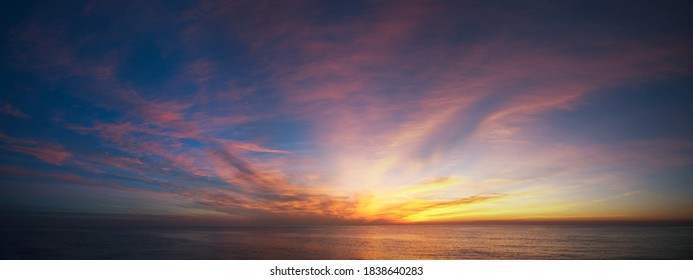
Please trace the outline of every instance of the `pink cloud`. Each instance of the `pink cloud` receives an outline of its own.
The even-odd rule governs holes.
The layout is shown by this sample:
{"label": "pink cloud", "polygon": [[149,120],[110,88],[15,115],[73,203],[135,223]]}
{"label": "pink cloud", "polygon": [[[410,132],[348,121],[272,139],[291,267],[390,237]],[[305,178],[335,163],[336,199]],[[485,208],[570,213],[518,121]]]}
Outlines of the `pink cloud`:
{"label": "pink cloud", "polygon": [[35,157],[49,163],[56,164],[61,164],[68,158],[73,155],[61,145],[57,143],[43,143],[30,139],[11,137],[0,132],[0,141],[5,142],[7,145],[1,148],[15,152],[27,154]]}
{"label": "pink cloud", "polygon": [[58,145],[48,145],[41,147],[30,147],[16,146],[10,149],[13,151],[28,154],[47,162],[55,164],[60,164],[66,159],[71,156],[71,153],[64,151],[62,146]]}
{"label": "pink cloud", "polygon": [[[603,45],[603,49],[618,50],[604,55],[578,55],[566,51],[566,46],[547,40],[534,41],[515,37],[511,41],[493,38],[480,42],[471,41],[453,42],[433,39],[422,45],[416,44],[422,31],[435,21],[435,7],[423,7],[409,3],[382,12],[376,11],[366,20],[359,18],[323,27],[312,24],[299,18],[286,18],[279,14],[266,22],[258,19],[272,13],[276,7],[258,7],[259,11],[247,11],[246,17],[259,20],[252,33],[241,33],[255,52],[273,58],[266,60],[265,69],[273,74],[273,84],[287,104],[283,113],[309,122],[313,127],[320,157],[328,168],[332,184],[355,190],[399,185],[414,180],[436,170],[453,170],[460,165],[461,154],[468,153],[475,148],[481,151],[515,149],[532,139],[527,135],[540,129],[537,119],[551,112],[571,109],[591,94],[598,94],[601,89],[664,77],[668,73],[680,73],[689,71],[674,61],[685,55],[682,48],[625,41],[583,42],[578,43]],[[216,11],[226,17],[240,9],[230,7]],[[560,162],[543,162],[542,166],[560,165]],[[236,24],[235,19],[229,19],[229,25]]]}
{"label": "pink cloud", "polygon": [[4,113],[4,114],[12,116],[18,118],[26,119],[30,118],[30,116],[26,114],[17,108],[16,108],[9,104],[5,104],[0,106],[0,112]]}
{"label": "pink cloud", "polygon": [[233,141],[221,140],[222,144],[223,142],[227,148],[232,150],[239,151],[243,151],[263,153],[282,154],[289,154],[292,152],[281,150],[273,149],[262,147],[257,143],[253,143],[238,141]]}

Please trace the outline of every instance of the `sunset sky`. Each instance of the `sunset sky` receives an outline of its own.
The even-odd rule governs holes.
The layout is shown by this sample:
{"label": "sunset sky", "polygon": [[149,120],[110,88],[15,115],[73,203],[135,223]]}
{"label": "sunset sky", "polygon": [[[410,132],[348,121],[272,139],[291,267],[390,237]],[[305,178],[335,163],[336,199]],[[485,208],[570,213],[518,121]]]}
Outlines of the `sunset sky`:
{"label": "sunset sky", "polygon": [[524,220],[577,221],[646,221],[693,220],[693,20],[690,1],[84,1],[54,2],[8,1],[2,4],[0,100],[0,216],[9,223],[26,224],[55,223],[215,225],[249,225],[423,223]]}

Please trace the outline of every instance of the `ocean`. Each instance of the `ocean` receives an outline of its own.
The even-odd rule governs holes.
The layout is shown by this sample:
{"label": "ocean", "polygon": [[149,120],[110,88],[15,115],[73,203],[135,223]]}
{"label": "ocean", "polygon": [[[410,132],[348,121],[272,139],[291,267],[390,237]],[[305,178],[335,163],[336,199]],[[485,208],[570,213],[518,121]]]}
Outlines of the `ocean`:
{"label": "ocean", "polygon": [[256,227],[222,228],[64,228],[0,228],[0,259],[243,259],[469,259],[693,259],[693,227],[637,226],[534,225],[451,225],[399,226],[384,226]]}

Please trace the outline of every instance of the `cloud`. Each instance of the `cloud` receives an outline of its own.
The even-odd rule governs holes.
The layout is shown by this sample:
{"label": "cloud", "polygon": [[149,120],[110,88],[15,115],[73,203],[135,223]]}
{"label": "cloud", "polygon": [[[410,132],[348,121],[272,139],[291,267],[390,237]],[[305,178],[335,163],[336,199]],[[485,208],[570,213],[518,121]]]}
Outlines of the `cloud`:
{"label": "cloud", "polygon": [[416,200],[406,202],[389,209],[385,210],[385,213],[392,212],[391,215],[395,217],[394,221],[419,221],[423,216],[428,218],[422,220],[431,220],[429,216],[435,216],[436,220],[454,219],[464,212],[459,209],[460,206],[466,206],[472,204],[480,203],[503,198],[508,195],[501,195],[495,194],[493,195],[479,195],[462,198],[436,201]]}
{"label": "cloud", "polygon": [[[585,158],[581,153],[607,157],[615,153],[605,148],[590,153],[590,148],[571,146],[571,154],[557,153],[568,158],[549,155],[561,146],[534,142],[532,133],[546,133],[539,120],[553,112],[570,110],[591,95],[604,94],[604,89],[665,79],[669,73],[691,73],[684,65],[676,62],[678,57],[689,61],[680,45],[658,45],[616,37],[585,37],[587,33],[576,34],[576,45],[597,50],[590,54],[572,52],[563,42],[551,37],[535,41],[532,37],[491,38],[479,41],[427,40],[425,45],[415,48],[419,32],[436,21],[426,13],[408,13],[406,8],[388,10],[388,15],[374,13],[367,24],[357,19],[323,28],[310,25],[298,19],[275,19],[260,26],[257,36],[250,39],[260,52],[291,53],[291,59],[275,59],[267,62],[266,68],[274,74],[274,84],[289,105],[287,113],[312,124],[321,156],[333,175],[331,183],[347,190],[362,192],[368,189],[389,189],[430,176],[444,176],[460,170],[476,175],[484,169],[493,170],[514,180],[523,173],[554,180],[563,176],[578,176],[593,167],[596,160]],[[307,31],[291,37],[283,37],[287,29]],[[480,163],[471,162],[476,154],[486,154]],[[350,34],[346,40],[332,39],[338,34]],[[535,159],[527,151],[545,156]],[[514,154],[523,154],[518,160],[511,159]],[[282,42],[277,44],[263,44],[275,40]],[[296,60],[305,62],[297,67]],[[613,171],[622,176],[630,175]],[[505,168],[494,168],[494,164]]]}
{"label": "cloud", "polygon": [[46,145],[41,147],[31,147],[17,146],[10,148],[12,151],[22,153],[28,154],[40,159],[46,162],[54,164],[60,164],[67,158],[71,156],[71,154],[63,149],[63,147],[59,145]]}
{"label": "cloud", "polygon": [[260,146],[256,143],[249,143],[237,141],[227,141],[227,143],[229,143],[230,148],[252,152],[264,153],[283,154],[289,154],[292,152],[283,150],[271,149],[265,148]]}
{"label": "cloud", "polygon": [[9,104],[4,104],[6,105],[0,105],[0,112],[4,113],[4,114],[12,116],[18,118],[26,119],[31,118],[30,116],[24,113],[20,110],[16,108]]}
{"label": "cloud", "polygon": [[61,164],[68,158],[73,155],[58,143],[51,142],[43,143],[30,139],[11,137],[0,132],[0,141],[5,142],[5,145],[0,146],[0,148],[14,152],[27,154],[52,164]]}

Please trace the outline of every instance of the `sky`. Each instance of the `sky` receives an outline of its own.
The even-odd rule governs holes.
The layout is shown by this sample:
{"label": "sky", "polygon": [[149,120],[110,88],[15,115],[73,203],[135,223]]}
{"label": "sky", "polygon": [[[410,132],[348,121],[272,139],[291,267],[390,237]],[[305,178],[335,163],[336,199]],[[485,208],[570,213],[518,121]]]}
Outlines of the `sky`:
{"label": "sky", "polygon": [[0,99],[0,213],[6,223],[24,224],[155,225],[304,225],[447,223],[487,221],[693,221],[693,21],[690,1],[109,1],[8,1],[2,4]]}

